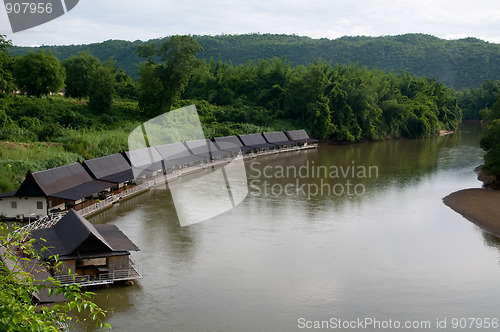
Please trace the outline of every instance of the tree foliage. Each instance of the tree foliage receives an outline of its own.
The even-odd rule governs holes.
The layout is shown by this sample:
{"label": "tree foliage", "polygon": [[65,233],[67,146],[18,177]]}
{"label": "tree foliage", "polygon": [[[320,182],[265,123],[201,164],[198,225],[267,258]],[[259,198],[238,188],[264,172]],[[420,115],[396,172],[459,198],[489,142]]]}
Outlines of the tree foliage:
{"label": "tree foliage", "polygon": [[292,68],[287,59],[274,58],[235,66],[229,63],[210,61],[195,71],[189,85],[184,94],[185,98],[206,100],[210,103],[226,106],[237,107],[243,105],[260,107],[271,111],[271,117],[296,121],[316,137],[351,142],[366,139],[376,140],[388,137],[399,137],[418,138],[438,133],[441,129],[455,129],[461,121],[461,112],[451,89],[433,79],[413,76],[407,73],[394,74],[353,65],[332,65],[320,59],[309,65]]}
{"label": "tree foliage", "polygon": [[[361,66],[395,72],[402,70],[418,76],[430,77],[455,89],[470,89],[481,86],[485,79],[498,80],[500,76],[500,45],[473,38],[454,40],[446,40],[423,34],[411,34],[377,37],[343,37],[336,39],[316,39],[293,35],[257,34],[238,35],[192,36],[203,47],[204,52],[197,57],[208,62],[210,58],[218,59],[235,65],[246,64],[249,60],[256,61],[269,58],[286,56],[293,67],[309,65],[319,58],[339,64],[350,64],[357,63]],[[78,52],[88,50],[103,62],[113,55],[117,60],[119,66],[135,79],[139,78],[137,64],[140,60],[139,55],[133,52],[139,47],[151,43],[159,48],[169,37],[144,42],[139,40],[134,42],[114,40],[89,45],[43,46],[35,49],[28,47],[13,47],[10,52],[14,55],[25,54],[34,50],[51,50],[61,61]]]}
{"label": "tree foliage", "polygon": [[[201,65],[201,61],[196,58],[197,52],[202,49],[199,45],[192,37],[186,36],[171,36],[158,50],[154,45],[139,48],[137,52],[140,56],[147,58],[147,61],[142,64],[140,70],[141,75],[139,82],[140,107],[150,116],[155,116],[169,111],[171,107],[178,99],[186,87],[190,78],[192,72]],[[160,63],[155,63],[154,56],[159,57]]]}
{"label": "tree foliage", "polygon": [[497,96],[500,91],[500,81],[485,80],[481,86],[470,89],[466,89],[458,91],[455,94],[459,105],[463,112],[464,120],[472,119],[477,120],[481,119],[480,112],[485,109],[491,108],[497,100]]}
{"label": "tree foliage", "polygon": [[485,159],[484,170],[488,173],[492,175],[500,176],[500,93],[498,93],[496,101],[492,108],[483,110],[482,115],[486,122],[486,130],[480,142],[481,146],[486,152],[484,159]]}
{"label": "tree foliage", "polygon": [[66,72],[66,76],[65,83],[66,87],[65,96],[68,97],[77,98],[80,100],[89,96],[89,91],[92,80],[94,78],[96,69],[100,64],[99,60],[88,52],[79,52],[78,54],[70,56],[70,57],[62,62]]}
{"label": "tree foliage", "polygon": [[[62,285],[53,278],[41,280],[34,275],[25,271],[24,265],[30,266],[29,261],[35,258],[43,265],[41,258],[31,247],[32,241],[27,242],[1,235],[0,242],[7,249],[0,261],[0,331],[61,331],[73,318],[69,313],[74,310],[87,313],[86,320],[95,323],[97,328],[111,327],[101,321],[105,318],[105,312],[90,300],[95,293],[83,292],[77,284],[71,285]],[[61,304],[39,307],[34,302],[34,295],[44,290],[48,290],[48,294],[63,294],[67,301]],[[0,231],[5,234],[6,230],[2,225]],[[9,269],[7,263],[13,267]],[[53,257],[56,261],[58,257]]]}
{"label": "tree foliage", "polygon": [[0,97],[4,96],[12,91],[14,87],[12,74],[10,69],[11,63],[11,59],[8,50],[12,45],[11,41],[5,39],[5,35],[0,35]]}
{"label": "tree foliage", "polygon": [[115,90],[115,77],[110,68],[101,65],[95,69],[91,79],[89,90],[90,97],[89,98],[89,107],[93,110],[98,112],[107,113],[111,112],[112,104],[112,100]]}
{"label": "tree foliage", "polygon": [[17,87],[29,96],[35,96],[39,98],[43,95],[47,95],[50,93],[57,93],[64,87],[65,71],[58,59],[50,53],[40,51],[37,53],[32,52],[14,59],[13,73]]}

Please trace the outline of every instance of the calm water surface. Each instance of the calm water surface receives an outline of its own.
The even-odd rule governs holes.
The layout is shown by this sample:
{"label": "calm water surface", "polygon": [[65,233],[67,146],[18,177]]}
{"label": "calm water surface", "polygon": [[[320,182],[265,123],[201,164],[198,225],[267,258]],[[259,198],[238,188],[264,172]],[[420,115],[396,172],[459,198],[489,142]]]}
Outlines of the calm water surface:
{"label": "calm water surface", "polygon": [[[460,132],[450,136],[421,140],[366,143],[343,146],[322,145],[316,150],[293,152],[247,161],[247,175],[251,184],[249,196],[235,209],[205,222],[181,228],[168,190],[154,190],[122,203],[90,220],[95,223],[115,224],[142,249],[132,255],[144,270],[144,278],[135,285],[97,290],[99,304],[111,311],[106,321],[119,331],[299,331],[299,317],[309,321],[332,319],[351,320],[368,317],[379,320],[406,321],[422,320],[432,322],[431,332],[435,330],[436,319],[447,319],[451,331],[451,319],[463,317],[500,318],[500,275],[498,239],[486,234],[442,203],[443,197],[459,189],[481,186],[472,170],[482,162],[482,152],[478,146],[479,127],[465,126]],[[311,168],[324,165],[330,170],[356,166],[356,170],[375,165],[379,173],[364,177],[360,174],[337,178],[331,174],[298,178],[310,191],[280,192],[279,188],[297,186],[297,178],[277,174],[282,166]],[[341,188],[347,189],[347,182],[357,186],[357,195],[338,194]],[[211,209],[210,200],[193,201],[193,206]],[[314,195],[314,189],[322,186],[325,192]],[[326,192],[327,188],[337,188],[336,193]]]}

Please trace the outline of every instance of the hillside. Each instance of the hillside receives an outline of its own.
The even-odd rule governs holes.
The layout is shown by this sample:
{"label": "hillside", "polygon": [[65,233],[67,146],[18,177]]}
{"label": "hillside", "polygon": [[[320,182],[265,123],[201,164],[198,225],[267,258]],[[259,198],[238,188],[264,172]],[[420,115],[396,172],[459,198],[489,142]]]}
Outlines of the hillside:
{"label": "hillside", "polygon": [[[274,57],[285,57],[295,66],[308,64],[319,58],[338,64],[350,64],[357,63],[363,66],[390,71],[407,71],[413,74],[433,78],[455,89],[479,87],[487,79],[496,80],[500,79],[500,45],[471,38],[456,40],[446,40],[428,35],[417,34],[377,37],[344,37],[334,40],[303,37],[292,35],[248,34],[241,35],[193,36],[205,50],[198,57],[206,59],[212,58],[231,62],[235,65],[245,63],[249,60],[267,59]],[[137,78],[137,64],[140,60],[134,52],[137,47],[146,43],[142,41],[130,41],[109,40],[101,43],[85,45],[26,47],[12,47],[11,55],[23,54],[32,50],[49,49],[61,60],[80,51],[88,51],[102,61],[113,57],[122,68],[133,77]],[[160,44],[164,39],[150,40]]]}

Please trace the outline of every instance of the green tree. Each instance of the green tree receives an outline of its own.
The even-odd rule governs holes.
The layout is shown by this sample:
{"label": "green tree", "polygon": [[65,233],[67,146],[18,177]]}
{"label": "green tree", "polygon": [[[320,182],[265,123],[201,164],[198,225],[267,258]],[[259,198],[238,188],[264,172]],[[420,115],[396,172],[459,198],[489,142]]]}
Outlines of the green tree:
{"label": "green tree", "polygon": [[152,61],[148,61],[141,64],[139,69],[139,73],[140,77],[138,81],[138,104],[140,109],[147,115],[153,115],[161,110],[161,102],[159,96],[160,92],[163,88],[162,84],[158,77],[156,77],[155,72],[156,64]]}
{"label": "green tree", "polygon": [[137,99],[137,93],[136,86],[130,75],[126,74],[123,69],[119,69],[115,75],[115,87],[116,95],[121,98],[130,99]]}
{"label": "green tree", "polygon": [[[3,248],[10,248],[2,254],[0,262],[0,331],[60,331],[73,317],[69,315],[71,311],[76,310],[87,314],[87,321],[94,322],[97,328],[110,328],[109,324],[101,323],[106,313],[91,300],[94,293],[82,291],[79,285],[75,284],[67,286],[63,286],[52,278],[45,280],[38,280],[34,274],[26,272],[25,265],[33,269],[31,262],[43,264],[38,254],[34,252],[31,245],[32,241],[23,241],[18,238],[12,238],[2,235],[0,239]],[[67,300],[62,304],[56,304],[52,306],[37,307],[33,300],[33,295],[39,293],[44,289],[48,290],[49,294],[63,294]],[[1,225],[0,231],[5,235],[6,229]]]}
{"label": "green tree", "polygon": [[484,110],[481,115],[487,120],[486,129],[480,142],[481,147],[487,152],[484,157],[485,163],[483,169],[489,174],[500,177],[500,94],[499,92],[496,102],[491,109]]}
{"label": "green tree", "polygon": [[46,53],[42,50],[37,53],[31,52],[31,53],[15,58],[13,72],[16,84],[21,91],[29,96],[35,96],[39,98],[43,95],[47,95],[50,93],[57,93],[64,87],[65,73],[64,68],[56,57],[51,53]]}
{"label": "green tree", "polygon": [[115,89],[115,77],[111,70],[107,67],[103,66],[99,66],[95,71],[91,79],[89,90],[89,106],[92,110],[104,113],[110,112],[112,108],[112,100]]}
{"label": "green tree", "polygon": [[3,96],[8,93],[12,91],[14,86],[13,83],[13,79],[12,74],[9,67],[11,60],[8,50],[12,45],[11,41],[5,39],[5,35],[0,35],[0,96]]}
{"label": "green tree", "polygon": [[89,53],[85,52],[80,52],[76,55],[73,55],[62,62],[66,72],[66,77],[65,81],[66,89],[65,96],[70,97],[77,98],[80,100],[89,96],[89,90],[91,83],[91,81],[97,68],[100,64],[100,61]]}
{"label": "green tree", "polygon": [[[199,44],[190,36],[172,36],[158,49],[152,46],[144,47],[140,48],[136,51],[140,56],[148,58],[147,62],[141,66],[140,74],[147,74],[147,77],[141,77],[139,83],[139,94],[142,96],[140,105],[148,116],[155,116],[169,111],[171,107],[179,98],[181,94],[185,89],[194,70],[203,63],[195,57],[199,50],[203,50]],[[156,84],[152,85],[144,81],[152,77],[157,79],[155,83],[161,83],[160,87]],[[151,101],[143,97],[147,94],[156,96]],[[162,61],[156,64],[153,58],[155,54]],[[147,91],[150,87],[160,88],[155,91]],[[153,72],[149,71],[154,68]]]}

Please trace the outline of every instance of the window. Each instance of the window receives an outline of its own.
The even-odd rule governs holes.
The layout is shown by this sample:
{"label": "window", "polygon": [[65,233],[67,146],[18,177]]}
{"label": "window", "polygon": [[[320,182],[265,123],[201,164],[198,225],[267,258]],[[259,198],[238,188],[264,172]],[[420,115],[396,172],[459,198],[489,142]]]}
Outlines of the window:
{"label": "window", "polygon": [[42,201],[38,201],[37,204],[37,209],[43,210],[43,202]]}
{"label": "window", "polygon": [[11,202],[11,208],[13,209],[17,209],[17,202]]}

